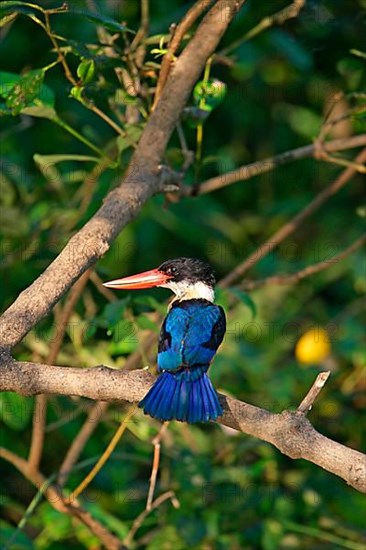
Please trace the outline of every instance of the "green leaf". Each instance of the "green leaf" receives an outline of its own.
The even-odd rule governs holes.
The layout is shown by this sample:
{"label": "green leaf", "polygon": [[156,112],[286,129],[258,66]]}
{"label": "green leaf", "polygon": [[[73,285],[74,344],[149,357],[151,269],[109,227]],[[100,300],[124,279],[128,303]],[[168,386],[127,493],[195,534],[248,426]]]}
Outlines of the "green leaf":
{"label": "green leaf", "polygon": [[235,296],[245,305],[250,309],[252,316],[252,320],[256,318],[257,312],[256,306],[249,294],[238,288],[234,287],[230,287],[228,290]]}
{"label": "green leaf", "polygon": [[1,97],[6,98],[7,98],[10,92],[14,86],[19,80],[21,77],[17,74],[4,71],[0,71],[0,93]]}
{"label": "green leaf", "polygon": [[[32,99],[34,95],[34,82],[32,87],[31,85],[30,95],[26,96],[23,89],[24,79],[28,77],[30,73],[24,76],[6,72],[0,72],[0,95],[6,99],[6,104],[0,105],[0,114],[7,115],[15,115],[21,113],[31,116],[45,118],[53,121],[89,147],[94,151],[102,155],[102,152],[88,140],[57,116],[54,106],[55,99],[53,91],[49,87],[42,83],[39,92],[39,96]],[[84,88],[74,87],[71,91],[71,95],[83,102],[82,93]],[[31,71],[31,73],[38,71],[43,73],[53,65],[34,71]],[[31,99],[29,106],[25,103]],[[26,81],[29,86],[30,81]]]}
{"label": "green leaf", "polygon": [[86,84],[92,81],[93,78],[95,73],[95,63],[93,60],[87,59],[83,59],[79,65],[77,69],[77,73],[78,77],[82,80],[83,84]]}
{"label": "green leaf", "polygon": [[103,26],[107,29],[113,32],[129,32],[135,34],[135,32],[124,25],[120,24],[115,20],[101,13],[95,13],[87,11],[81,10],[73,10],[72,14],[80,15],[92,22]]}
{"label": "green leaf", "polygon": [[34,105],[22,109],[21,114],[25,114],[30,116],[52,120],[57,116],[55,109],[45,104],[37,98],[34,102]]}
{"label": "green leaf", "polygon": [[6,104],[11,110],[13,115],[18,115],[22,110],[33,102],[40,94],[45,72],[43,69],[36,69],[29,72],[19,78],[18,82],[15,83],[13,87],[9,92],[6,98]]}
{"label": "green leaf", "polygon": [[22,396],[11,392],[4,392],[0,394],[0,417],[7,426],[15,430],[22,430],[27,426],[32,414],[32,407],[31,405],[32,401],[28,398]]}
{"label": "green leaf", "polygon": [[30,72],[23,76],[7,72],[0,72],[0,95],[6,99],[6,104],[2,108],[3,114],[10,114],[14,116],[20,114],[26,114],[30,116],[52,119],[56,118],[56,112],[54,108],[54,94],[52,90],[43,83],[44,74],[46,69],[42,68]]}

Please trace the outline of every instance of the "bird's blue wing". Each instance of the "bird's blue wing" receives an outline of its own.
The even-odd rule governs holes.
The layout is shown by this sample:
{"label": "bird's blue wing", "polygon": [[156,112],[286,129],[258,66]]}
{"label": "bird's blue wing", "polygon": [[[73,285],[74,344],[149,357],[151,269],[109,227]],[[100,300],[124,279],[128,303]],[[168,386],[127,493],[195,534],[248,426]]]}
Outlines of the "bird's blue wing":
{"label": "bird's blue wing", "polygon": [[161,371],[165,370],[170,371],[176,371],[183,363],[183,346],[184,338],[190,322],[190,316],[188,311],[178,307],[174,307],[169,312],[162,326],[159,339],[158,352],[158,370]]}
{"label": "bird's blue wing", "polygon": [[223,309],[219,306],[213,304],[206,307],[201,307],[192,313],[191,321],[186,332],[183,350],[183,358],[185,363],[189,365],[208,365],[212,360],[217,350],[223,339],[226,328],[226,321]]}
{"label": "bird's blue wing", "polygon": [[202,303],[194,300],[181,303],[170,310],[162,326],[159,343],[158,366],[159,371],[165,370],[174,371],[183,366],[192,367],[200,365],[209,365],[224,336],[226,325],[225,315],[222,308],[213,304]]}

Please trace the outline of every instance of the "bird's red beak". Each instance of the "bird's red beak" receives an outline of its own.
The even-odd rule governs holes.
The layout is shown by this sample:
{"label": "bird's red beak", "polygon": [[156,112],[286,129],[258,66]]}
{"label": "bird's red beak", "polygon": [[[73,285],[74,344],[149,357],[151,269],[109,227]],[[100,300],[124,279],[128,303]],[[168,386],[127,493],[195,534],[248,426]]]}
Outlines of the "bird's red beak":
{"label": "bird's red beak", "polygon": [[124,278],[118,279],[103,283],[103,286],[114,289],[121,289],[125,290],[132,289],[141,289],[154,287],[159,286],[165,283],[171,279],[171,277],[157,269],[146,271],[136,275],[130,276]]}

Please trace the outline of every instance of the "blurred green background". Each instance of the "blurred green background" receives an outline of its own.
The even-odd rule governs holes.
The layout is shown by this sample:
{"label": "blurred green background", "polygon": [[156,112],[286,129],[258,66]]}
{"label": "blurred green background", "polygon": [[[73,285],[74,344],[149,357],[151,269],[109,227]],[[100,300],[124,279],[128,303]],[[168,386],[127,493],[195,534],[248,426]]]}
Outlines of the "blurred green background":
{"label": "blurred green background", "polygon": [[[125,51],[136,36],[116,23],[137,32],[140,22],[139,1],[107,1],[71,3],[71,12],[49,16],[78,87],[67,80],[60,62],[41,72],[58,58],[51,41],[34,17],[43,21],[41,12],[28,8],[1,28],[0,57],[1,227],[2,311],[50,264],[74,232],[98,209],[104,196],[121,178],[147,118],[161,55],[160,35],[167,36],[170,23],[179,21],[193,2],[154,0],[150,3],[150,27],[140,74],[141,95],[130,94],[122,69],[131,71],[131,60]],[[305,461],[288,459],[268,444],[217,425],[188,426],[173,422],[164,441],[156,495],[172,488],[181,505],[175,510],[169,500],[148,516],[130,547],[150,549],[271,549],[365,548],[365,498],[338,478]],[[364,0],[309,0],[297,18],[264,31],[249,41],[239,40],[263,18],[286,6],[281,0],[261,2],[248,1],[225,35],[218,51],[227,55],[212,64],[209,76],[226,84],[226,94],[204,120],[201,158],[197,150],[197,119],[186,117],[181,123],[188,147],[197,157],[185,176],[186,186],[244,165],[313,142],[338,90],[345,94],[333,109],[340,116],[365,101]],[[296,285],[262,287],[250,293],[256,311],[251,310],[246,296],[228,310],[228,332],[210,373],[215,386],[223,392],[275,412],[298,406],[323,364],[303,365],[294,352],[296,341],[313,325],[328,329],[332,354],[332,375],[308,418],[320,432],[344,444],[362,451],[362,409],[365,405],[364,340],[362,329],[362,302],[365,289],[365,265],[361,250]],[[170,202],[160,195],[150,200],[95,268],[100,279],[107,280],[157,266],[166,259],[183,255],[204,258],[212,264],[219,278],[226,275],[330,183],[343,170],[340,165],[305,159],[203,196]],[[148,330],[160,329],[151,314],[156,308],[162,315],[168,295],[165,290],[143,291],[109,303],[91,279],[68,322],[67,333],[56,363],[83,368],[101,363],[122,369],[129,354],[137,349]],[[144,509],[151,467],[152,440],[160,424],[138,413],[109,461],[81,498],[84,507],[123,539],[136,516]],[[245,277],[259,279],[278,273],[293,273],[308,265],[332,258],[362,234],[366,207],[359,174],[280,246],[254,266]],[[41,499],[10,548],[101,548],[97,539],[83,526],[62,515]],[[88,400],[51,396],[42,470],[46,477],[55,473],[92,405]],[[33,399],[2,394],[2,445],[26,458],[31,436]],[[9,540],[36,491],[9,463],[2,462],[2,542]],[[40,323],[14,351],[21,360],[45,361],[55,334],[52,315]],[[79,458],[96,460],[108,444],[124,414],[124,406],[111,405]],[[329,138],[345,137],[365,131],[364,117],[354,114],[332,129]],[[179,139],[175,132],[166,153],[166,163],[178,169],[183,161]],[[123,129],[121,137],[84,103],[91,102]],[[66,486],[69,492],[81,481],[91,466],[75,469]],[[96,173],[103,153],[116,161]],[[231,291],[219,291],[218,300],[227,306]],[[55,2],[37,2],[44,10],[60,6]],[[43,86],[28,76],[45,77]],[[341,158],[352,160],[354,153],[345,151]],[[108,49],[100,43],[113,37]],[[198,108],[194,96],[188,105]]]}

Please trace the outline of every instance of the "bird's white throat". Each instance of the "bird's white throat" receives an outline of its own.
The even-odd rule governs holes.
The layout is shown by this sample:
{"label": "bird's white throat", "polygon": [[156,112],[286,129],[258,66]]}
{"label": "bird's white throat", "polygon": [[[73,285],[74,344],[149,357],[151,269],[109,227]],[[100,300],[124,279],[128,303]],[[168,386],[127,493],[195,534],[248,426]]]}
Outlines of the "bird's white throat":
{"label": "bird's white throat", "polygon": [[170,289],[175,295],[172,301],[179,300],[204,299],[213,302],[214,300],[214,292],[213,288],[201,281],[195,283],[191,283],[186,281],[175,282],[171,281],[159,286]]}

